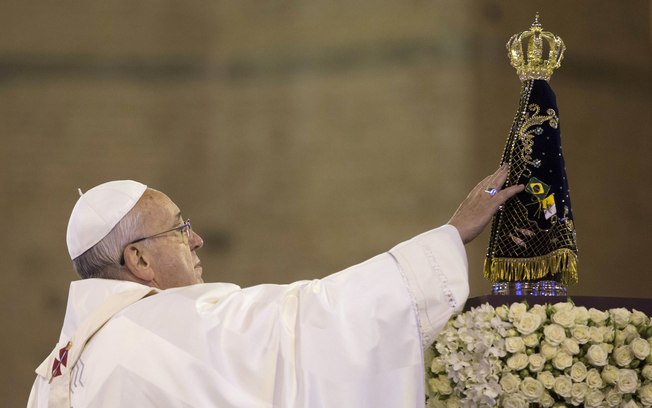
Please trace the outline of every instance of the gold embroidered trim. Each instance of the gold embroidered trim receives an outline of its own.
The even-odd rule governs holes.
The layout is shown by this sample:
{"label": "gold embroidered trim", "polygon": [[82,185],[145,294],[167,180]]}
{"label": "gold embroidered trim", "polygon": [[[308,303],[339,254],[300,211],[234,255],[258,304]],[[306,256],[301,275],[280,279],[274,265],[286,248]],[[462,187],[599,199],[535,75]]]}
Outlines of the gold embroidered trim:
{"label": "gold embroidered trim", "polygon": [[527,258],[497,258],[485,259],[484,268],[484,276],[492,282],[503,281],[515,282],[522,281],[530,281],[542,279],[548,276],[554,277],[560,282],[564,284],[570,284],[577,283],[578,279],[577,266],[577,256],[571,249],[563,248],[542,256]]}

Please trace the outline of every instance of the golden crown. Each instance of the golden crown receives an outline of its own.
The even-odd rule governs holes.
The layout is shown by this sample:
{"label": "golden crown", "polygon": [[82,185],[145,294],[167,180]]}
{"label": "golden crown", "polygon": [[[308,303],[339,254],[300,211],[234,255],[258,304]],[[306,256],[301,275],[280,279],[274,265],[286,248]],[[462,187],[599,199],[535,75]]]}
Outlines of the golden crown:
{"label": "golden crown", "polygon": [[[554,70],[560,66],[563,55],[566,48],[561,38],[549,32],[543,31],[541,24],[539,22],[539,16],[537,12],[534,22],[529,30],[513,35],[506,44],[511,65],[516,68],[519,78],[523,81],[530,79],[540,79],[549,80]],[[548,59],[543,60],[544,50],[544,40],[546,40],[549,50]],[[524,47],[528,51],[524,54]]]}

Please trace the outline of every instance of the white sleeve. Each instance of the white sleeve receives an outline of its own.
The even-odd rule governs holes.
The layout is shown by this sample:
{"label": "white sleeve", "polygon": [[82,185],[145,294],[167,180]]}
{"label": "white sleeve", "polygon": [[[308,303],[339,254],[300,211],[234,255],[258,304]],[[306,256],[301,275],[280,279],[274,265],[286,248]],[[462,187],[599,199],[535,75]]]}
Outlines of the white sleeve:
{"label": "white sleeve", "polygon": [[422,348],[427,348],[433,343],[436,337],[450,317],[462,310],[469,293],[467,259],[463,244],[456,228],[450,225],[445,225],[441,227],[422,234],[393,248],[390,253],[396,260],[407,284],[414,303],[422,339]]}
{"label": "white sleeve", "polygon": [[[281,309],[281,321],[284,328],[281,343],[282,354],[288,371],[284,378],[292,378],[291,373],[302,372],[301,380],[284,382],[283,393],[297,393],[297,406],[372,406],[377,407],[422,406],[424,399],[424,385],[423,350],[430,345],[451,315],[462,309],[468,293],[466,254],[457,230],[451,226],[445,226],[418,236],[372,259],[320,280],[293,284],[284,294]],[[310,395],[319,395],[321,405],[307,399]]]}
{"label": "white sleeve", "polygon": [[271,401],[273,406],[323,407],[424,407],[424,365],[423,349],[429,345],[452,314],[462,308],[468,293],[466,261],[464,249],[456,229],[450,226],[444,226],[418,236],[372,259],[320,280],[296,282],[289,285],[263,285],[228,291],[222,295],[211,292],[198,299],[198,307],[207,336],[216,346],[210,348],[211,361],[238,386],[239,393]]}

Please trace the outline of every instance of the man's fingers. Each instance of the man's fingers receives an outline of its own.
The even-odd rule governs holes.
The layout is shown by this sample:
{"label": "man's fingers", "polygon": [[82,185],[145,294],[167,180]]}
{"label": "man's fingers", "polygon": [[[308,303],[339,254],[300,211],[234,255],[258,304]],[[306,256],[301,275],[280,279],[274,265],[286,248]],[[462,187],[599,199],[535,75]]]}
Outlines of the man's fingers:
{"label": "man's fingers", "polygon": [[478,193],[476,192],[484,191],[491,182],[493,175],[494,174],[486,176],[482,181],[479,182],[473,190],[472,193],[474,192]]}
{"label": "man's fingers", "polygon": [[492,174],[483,180],[484,186],[483,190],[486,189],[490,189],[494,188],[498,190],[503,186],[508,175],[509,165],[507,164],[503,164]]}
{"label": "man's fingers", "polygon": [[504,184],[506,180],[507,179],[509,166],[505,164],[498,169],[499,170],[495,173],[495,177],[494,182],[496,183],[495,188],[501,188]]}
{"label": "man's fingers", "polygon": [[524,185],[515,185],[506,188],[502,190],[494,197],[498,200],[496,200],[499,204],[500,205],[518,193],[524,190]]}

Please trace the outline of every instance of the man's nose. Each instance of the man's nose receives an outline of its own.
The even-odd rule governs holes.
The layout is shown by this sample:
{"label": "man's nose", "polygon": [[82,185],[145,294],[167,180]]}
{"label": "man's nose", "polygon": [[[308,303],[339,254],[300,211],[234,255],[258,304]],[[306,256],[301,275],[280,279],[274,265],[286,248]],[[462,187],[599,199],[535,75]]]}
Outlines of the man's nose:
{"label": "man's nose", "polygon": [[198,250],[199,249],[203,246],[204,242],[200,235],[198,234],[193,230],[191,230],[191,234],[189,240],[189,244],[192,251]]}

